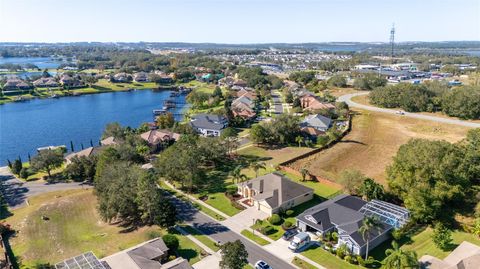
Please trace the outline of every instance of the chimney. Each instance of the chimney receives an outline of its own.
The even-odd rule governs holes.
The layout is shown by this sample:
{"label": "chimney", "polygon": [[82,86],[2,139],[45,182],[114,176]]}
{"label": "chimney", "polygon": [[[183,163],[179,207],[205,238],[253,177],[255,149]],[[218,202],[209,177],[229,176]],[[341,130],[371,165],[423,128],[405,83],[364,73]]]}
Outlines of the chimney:
{"label": "chimney", "polygon": [[262,179],[260,180],[259,189],[259,193],[263,193],[264,187],[264,180]]}

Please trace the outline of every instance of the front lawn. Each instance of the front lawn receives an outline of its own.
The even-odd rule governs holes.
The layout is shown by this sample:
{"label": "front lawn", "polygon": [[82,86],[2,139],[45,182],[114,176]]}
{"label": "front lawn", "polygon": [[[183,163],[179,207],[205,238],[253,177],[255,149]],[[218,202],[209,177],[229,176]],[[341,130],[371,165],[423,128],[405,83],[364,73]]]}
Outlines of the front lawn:
{"label": "front lawn", "polygon": [[224,193],[211,193],[213,194],[208,194],[208,198],[205,202],[213,207],[226,214],[230,216],[232,216],[240,212],[241,210],[237,208],[232,205],[230,200],[226,197]]}
{"label": "front lawn", "polygon": [[301,253],[301,254],[315,262],[322,265],[328,269],[357,269],[361,267],[351,264],[347,262],[328,252],[319,246],[315,245],[309,248]]}
{"label": "front lawn", "polygon": [[287,221],[296,226],[296,216],[302,213],[307,209],[312,207],[326,200],[316,195],[314,195],[313,199],[290,209],[294,213],[287,217],[284,216],[283,220],[281,224],[278,225],[274,225],[268,222],[268,219],[263,220],[262,223],[258,222],[251,227],[257,230],[263,227],[269,226],[273,227],[273,231],[267,235],[270,239],[275,240],[280,239],[285,231],[282,227],[282,223]]}
{"label": "front lawn", "polygon": [[251,231],[247,230],[243,230],[242,229],[241,234],[253,241],[262,246],[269,244],[270,242],[256,235],[254,235]]}
{"label": "front lawn", "polygon": [[182,225],[181,228],[194,237],[202,243],[211,249],[216,252],[220,249],[214,241],[210,238],[196,229],[188,225]]}
{"label": "front lawn", "polygon": [[307,262],[300,258],[296,257],[294,257],[294,259],[292,261],[293,264],[302,269],[316,269],[316,267]]}

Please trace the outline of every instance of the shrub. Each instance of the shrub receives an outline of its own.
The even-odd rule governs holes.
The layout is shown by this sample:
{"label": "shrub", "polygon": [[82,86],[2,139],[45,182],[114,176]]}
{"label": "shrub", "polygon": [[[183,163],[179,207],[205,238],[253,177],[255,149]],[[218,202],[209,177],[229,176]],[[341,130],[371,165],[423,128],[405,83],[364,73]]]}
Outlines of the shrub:
{"label": "shrub", "polygon": [[293,227],[294,226],[293,223],[289,221],[285,221],[282,225],[282,228],[285,230],[287,230]]}
{"label": "shrub", "polygon": [[260,231],[261,233],[265,235],[269,235],[275,232],[275,229],[271,226],[264,226],[266,227],[262,227]]}
{"label": "shrub", "polygon": [[152,239],[156,238],[161,237],[161,233],[158,231],[149,231],[147,234],[148,239]]}
{"label": "shrub", "polygon": [[336,242],[338,241],[338,233],[336,232],[332,232],[331,236],[333,241]]}
{"label": "shrub", "polygon": [[272,225],[279,225],[282,221],[281,217],[277,214],[273,214],[268,220]]}
{"label": "shrub", "polygon": [[398,242],[399,241],[403,238],[405,234],[404,233],[401,229],[396,229],[392,231],[392,236],[394,240]]}
{"label": "shrub", "polygon": [[357,261],[360,266],[365,266],[365,262],[363,258],[359,255],[357,255],[356,258]]}
{"label": "shrub", "polygon": [[293,215],[295,213],[294,210],[287,210],[285,213],[286,216],[289,217]]}
{"label": "shrub", "polygon": [[24,179],[27,179],[29,175],[29,172],[27,168],[23,167],[20,171],[19,176]]}
{"label": "shrub", "polygon": [[349,263],[353,263],[352,260],[353,259],[352,256],[348,255],[347,254],[344,258],[345,261]]}
{"label": "shrub", "polygon": [[170,251],[174,252],[178,249],[179,245],[179,241],[177,237],[175,235],[169,234],[167,234],[162,237],[162,238],[165,244],[169,249]]}

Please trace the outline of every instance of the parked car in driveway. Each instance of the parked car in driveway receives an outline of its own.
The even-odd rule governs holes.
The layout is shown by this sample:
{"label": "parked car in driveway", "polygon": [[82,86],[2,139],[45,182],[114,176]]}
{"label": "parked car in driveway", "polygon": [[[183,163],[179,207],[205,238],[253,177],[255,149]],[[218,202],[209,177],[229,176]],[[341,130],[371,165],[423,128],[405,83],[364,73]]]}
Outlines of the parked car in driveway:
{"label": "parked car in driveway", "polygon": [[288,248],[294,252],[298,252],[309,244],[311,240],[310,237],[307,233],[303,232],[301,232],[294,236],[293,240],[291,241],[288,247]]}
{"label": "parked car in driveway", "polygon": [[282,236],[283,239],[287,241],[291,239],[293,237],[298,234],[298,231],[295,229],[291,229],[286,231],[285,232]]}
{"label": "parked car in driveway", "polygon": [[274,269],[264,261],[262,260],[258,261],[255,264],[255,269]]}

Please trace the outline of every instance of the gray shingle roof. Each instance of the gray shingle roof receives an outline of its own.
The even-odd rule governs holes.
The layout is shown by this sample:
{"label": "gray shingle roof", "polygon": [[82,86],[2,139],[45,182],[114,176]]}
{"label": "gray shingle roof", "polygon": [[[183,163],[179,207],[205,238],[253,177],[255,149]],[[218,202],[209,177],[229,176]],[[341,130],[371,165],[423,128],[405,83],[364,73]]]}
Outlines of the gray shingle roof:
{"label": "gray shingle roof", "polygon": [[217,131],[224,129],[227,124],[227,119],[223,116],[211,114],[198,114],[193,116],[192,115],[190,123],[193,128],[200,129],[219,130]]}
{"label": "gray shingle roof", "polygon": [[[248,186],[248,187],[256,190],[258,194],[253,197],[254,199],[259,200],[265,200],[269,204],[271,208],[276,208],[288,201],[300,196],[308,193],[313,192],[313,189],[307,187],[301,184],[295,182],[289,179],[285,176],[277,173],[272,173],[244,182],[240,183],[239,186]],[[260,190],[263,188],[263,191]]]}
{"label": "gray shingle roof", "polygon": [[312,127],[316,129],[326,130],[327,129],[331,126],[332,120],[329,118],[319,114],[314,114],[316,115],[310,115],[306,117],[305,118],[300,124],[301,127]]}

